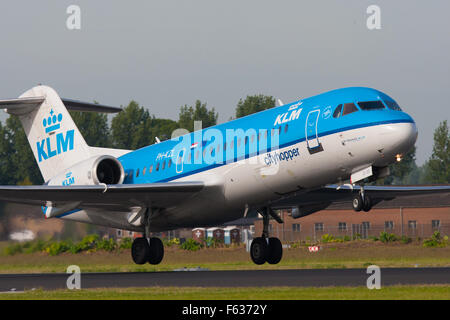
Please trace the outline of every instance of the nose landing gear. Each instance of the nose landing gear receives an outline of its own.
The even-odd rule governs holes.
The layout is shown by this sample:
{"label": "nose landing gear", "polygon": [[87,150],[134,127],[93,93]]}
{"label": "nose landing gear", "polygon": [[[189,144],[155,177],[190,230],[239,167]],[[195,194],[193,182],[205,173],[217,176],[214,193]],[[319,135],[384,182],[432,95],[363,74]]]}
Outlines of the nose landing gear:
{"label": "nose landing gear", "polygon": [[364,189],[361,185],[361,189],[360,192],[353,197],[352,202],[352,207],[354,211],[359,212],[362,210],[366,212],[370,211],[372,207],[372,201],[369,195],[365,194]]}
{"label": "nose landing gear", "polygon": [[269,208],[264,208],[260,211],[263,217],[263,229],[262,236],[257,238],[253,239],[250,249],[250,254],[252,261],[256,264],[261,265],[267,262],[270,264],[276,264],[280,262],[282,258],[282,253],[283,251],[281,241],[277,238],[273,237],[269,237],[269,233],[268,229],[269,225],[269,216],[272,216],[278,222],[283,224],[283,220],[274,212]]}

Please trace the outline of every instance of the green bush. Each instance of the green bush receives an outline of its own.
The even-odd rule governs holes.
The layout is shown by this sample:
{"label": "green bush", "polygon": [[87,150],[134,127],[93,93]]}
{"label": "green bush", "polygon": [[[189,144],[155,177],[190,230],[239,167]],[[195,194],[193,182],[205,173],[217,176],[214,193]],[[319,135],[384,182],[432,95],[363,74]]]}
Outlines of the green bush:
{"label": "green bush", "polygon": [[60,241],[58,242],[54,242],[50,244],[45,248],[45,252],[52,256],[55,256],[65,252],[69,251],[72,245],[64,241]]}
{"label": "green bush", "polygon": [[379,238],[381,242],[386,243],[393,242],[397,240],[397,237],[392,233],[390,234],[384,231],[382,232],[380,232],[380,236]]}
{"label": "green bush", "polygon": [[117,243],[113,240],[115,239],[109,238],[111,239],[106,239],[98,240],[96,244],[96,249],[100,250],[109,251],[109,252],[114,251],[117,247]]}
{"label": "green bush", "polygon": [[446,236],[442,237],[439,231],[435,231],[431,237],[430,239],[425,239],[423,243],[423,247],[444,247],[447,245],[448,241],[448,237]]}
{"label": "green bush", "polygon": [[121,249],[131,249],[132,247],[133,239],[126,237],[127,238],[123,238],[120,240],[119,247]]}
{"label": "green bush", "polygon": [[174,245],[179,245],[180,243],[180,242],[179,238],[173,238],[169,240],[165,238],[166,239],[162,239],[164,246],[170,247]]}
{"label": "green bush", "polygon": [[204,242],[205,246],[209,248],[215,248],[223,246],[224,242],[216,238],[210,237],[209,237],[204,240]]}
{"label": "green bush", "polygon": [[411,238],[406,236],[402,236],[400,241],[404,244],[408,244],[412,242],[412,239]]}
{"label": "green bush", "polygon": [[24,252],[23,251],[22,245],[19,243],[15,244],[8,245],[8,246],[4,248],[4,254],[7,255],[14,255],[20,253]]}
{"label": "green bush", "polygon": [[332,236],[334,235],[327,234],[323,234],[325,235],[322,235],[321,240],[321,242],[325,243],[332,242],[336,239]]}
{"label": "green bush", "polygon": [[180,247],[185,250],[192,251],[196,251],[202,248],[203,247],[201,243],[198,242],[191,238],[187,240],[180,246]]}

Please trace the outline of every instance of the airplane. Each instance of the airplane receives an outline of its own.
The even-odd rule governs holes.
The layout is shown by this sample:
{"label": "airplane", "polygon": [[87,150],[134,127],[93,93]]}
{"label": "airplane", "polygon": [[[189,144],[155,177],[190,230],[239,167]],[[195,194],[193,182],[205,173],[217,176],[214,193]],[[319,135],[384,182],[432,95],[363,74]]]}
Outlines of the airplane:
{"label": "airplane", "polygon": [[250,210],[257,210],[263,217],[263,234],[253,239],[250,250],[250,257],[255,264],[276,264],[281,261],[283,249],[279,238],[269,236],[269,219],[284,223],[276,209],[292,209],[292,218],[300,218],[323,209],[335,202],[349,201],[355,211],[368,211],[378,202],[395,197],[450,192],[450,186],[365,186],[364,183],[389,175],[389,165],[398,161],[414,146],[418,133],[414,120],[387,94],[371,88],[351,87],[334,90],[286,104],[279,101],[276,107],[211,127],[181,134],[134,151],[88,146],[67,110],[111,113],[120,112],[120,108],[60,98],[54,89],[40,84],[15,99],[0,100],[0,106],[11,115],[19,117],[45,183],[39,186],[0,186],[0,200],[27,205],[41,206],[45,218],[57,218],[140,232],[144,235],[132,241],[131,257],[136,264],[159,264],[164,256],[164,246],[159,238],[151,236],[151,232],[159,232],[184,227],[214,226],[246,216]]}

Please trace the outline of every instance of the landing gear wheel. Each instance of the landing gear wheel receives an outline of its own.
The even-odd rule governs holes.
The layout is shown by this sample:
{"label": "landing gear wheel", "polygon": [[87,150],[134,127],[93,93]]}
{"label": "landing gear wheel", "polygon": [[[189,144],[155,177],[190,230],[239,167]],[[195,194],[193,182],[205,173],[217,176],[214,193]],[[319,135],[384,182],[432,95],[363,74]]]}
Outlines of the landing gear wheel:
{"label": "landing gear wheel", "polygon": [[278,238],[272,237],[269,238],[268,249],[267,262],[270,264],[277,264],[281,261],[283,250],[281,241]]}
{"label": "landing gear wheel", "polygon": [[352,206],[354,211],[358,212],[362,210],[364,205],[363,200],[360,194],[356,194],[358,195],[355,195],[352,201]]}
{"label": "landing gear wheel", "polygon": [[142,238],[136,238],[133,242],[131,250],[132,257],[133,261],[137,264],[145,264],[148,260],[148,258],[150,254],[150,247],[146,238],[140,237]]}
{"label": "landing gear wheel", "polygon": [[162,242],[159,238],[153,237],[151,238],[150,239],[149,254],[148,258],[148,262],[155,265],[160,263],[162,260],[164,256],[164,247]]}
{"label": "landing gear wheel", "polygon": [[367,212],[371,210],[372,206],[372,202],[370,197],[367,194],[364,198],[363,209],[363,211]]}
{"label": "landing gear wheel", "polygon": [[269,251],[266,239],[262,237],[258,237],[253,240],[251,244],[250,251],[251,258],[254,263],[258,265],[261,265],[265,263]]}

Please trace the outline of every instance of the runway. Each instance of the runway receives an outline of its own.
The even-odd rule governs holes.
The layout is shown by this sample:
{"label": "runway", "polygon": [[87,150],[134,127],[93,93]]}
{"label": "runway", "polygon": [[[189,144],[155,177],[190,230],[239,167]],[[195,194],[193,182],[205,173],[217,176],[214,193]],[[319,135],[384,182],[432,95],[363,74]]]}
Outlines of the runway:
{"label": "runway", "polygon": [[[345,286],[365,286],[369,275],[365,269],[292,269],[290,270],[247,270],[225,271],[201,271],[114,273],[81,273],[81,288],[145,287],[159,286],[190,287],[264,287],[279,286],[302,287]],[[395,285],[434,284],[450,284],[450,268],[386,268],[381,270],[381,286]],[[49,290],[67,288],[66,283],[70,274],[52,273],[54,274],[6,274],[0,275],[0,292],[29,290],[34,288]]]}

